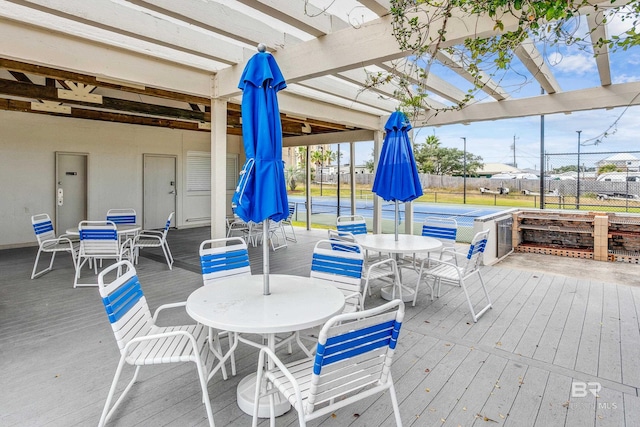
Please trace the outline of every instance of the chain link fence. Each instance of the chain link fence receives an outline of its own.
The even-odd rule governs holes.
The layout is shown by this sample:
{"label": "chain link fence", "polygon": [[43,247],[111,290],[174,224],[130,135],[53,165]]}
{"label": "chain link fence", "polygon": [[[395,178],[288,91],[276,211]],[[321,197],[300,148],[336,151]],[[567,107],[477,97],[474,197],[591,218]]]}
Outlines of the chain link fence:
{"label": "chain link fence", "polygon": [[545,197],[544,204],[545,208],[560,209],[578,209],[600,211],[623,212],[633,212],[640,213],[640,151],[627,152],[555,153],[546,155],[545,180]]}

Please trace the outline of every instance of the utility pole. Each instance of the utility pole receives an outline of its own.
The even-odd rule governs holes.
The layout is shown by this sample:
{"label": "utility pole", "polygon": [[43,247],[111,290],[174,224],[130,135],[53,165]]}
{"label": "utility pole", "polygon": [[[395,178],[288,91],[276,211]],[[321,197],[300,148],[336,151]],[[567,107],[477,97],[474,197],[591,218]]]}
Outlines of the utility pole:
{"label": "utility pole", "polygon": [[467,176],[466,167],[466,137],[460,137],[463,141],[463,193],[463,204],[466,204],[466,174]]}
{"label": "utility pole", "polygon": [[517,168],[516,157],[516,139],[518,139],[514,133],[513,139],[513,143],[512,147],[513,153],[513,167],[516,168]]}
{"label": "utility pole", "polygon": [[579,209],[580,205],[580,153],[580,149],[581,145],[580,140],[582,130],[577,130],[579,131],[576,131],[578,135],[578,142],[577,163],[577,180],[576,209]]}

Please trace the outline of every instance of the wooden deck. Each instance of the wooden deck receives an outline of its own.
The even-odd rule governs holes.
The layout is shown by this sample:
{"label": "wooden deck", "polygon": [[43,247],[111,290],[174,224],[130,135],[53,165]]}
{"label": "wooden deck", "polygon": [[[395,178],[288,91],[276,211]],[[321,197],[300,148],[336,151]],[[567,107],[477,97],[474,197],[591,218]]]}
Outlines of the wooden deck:
{"label": "wooden deck", "polygon": [[[638,319],[640,308],[640,288],[549,274],[540,264],[540,271],[526,271],[499,267],[483,267],[483,274],[495,306],[475,324],[471,321],[461,289],[443,285],[442,297],[432,302],[424,289],[415,308],[408,304],[396,358],[392,370],[405,426],[501,426],[640,426],[640,329]],[[96,426],[120,355],[95,288],[72,289],[73,271],[69,256],[60,256],[51,272],[35,280],[29,279],[36,248],[0,250],[0,426]],[[179,426],[208,425],[194,368],[189,366],[143,368],[140,380],[109,426]],[[160,252],[144,254],[137,269],[151,309],[163,303],[183,300],[201,284],[197,251],[199,243],[210,235],[208,229],[170,230],[169,237],[176,261],[174,271],[169,271]],[[219,374],[208,385],[217,426],[250,426],[251,418],[240,411],[234,400],[238,381],[256,369],[256,349],[241,345],[237,352],[238,375],[224,382]],[[385,395],[348,407],[310,425],[326,426],[394,426],[389,397]],[[297,229],[298,242],[271,254],[271,272],[305,276],[309,274],[310,256],[314,244],[325,232]],[[251,249],[251,263],[254,274],[262,271],[261,248]],[[572,382],[590,383],[585,397],[572,397]],[[278,426],[297,425],[295,410],[277,419]],[[169,314],[167,321],[189,321],[185,314]],[[366,301],[369,307],[382,302],[374,287],[374,296]],[[470,284],[474,299],[481,301],[476,283]],[[589,392],[601,386],[596,397]]]}

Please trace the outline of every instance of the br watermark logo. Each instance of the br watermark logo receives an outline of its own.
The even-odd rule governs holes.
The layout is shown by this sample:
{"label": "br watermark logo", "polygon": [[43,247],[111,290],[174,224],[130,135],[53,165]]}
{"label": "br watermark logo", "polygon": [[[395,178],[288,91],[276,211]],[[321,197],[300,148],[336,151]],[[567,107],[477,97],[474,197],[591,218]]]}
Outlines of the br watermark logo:
{"label": "br watermark logo", "polygon": [[[596,398],[600,397],[598,393],[602,390],[602,385],[598,382],[589,382],[573,381],[571,388],[571,398],[584,398],[591,395]],[[596,405],[599,410],[613,410],[617,409],[617,403],[613,402],[605,402],[597,401]],[[574,408],[578,408],[582,406],[592,408],[590,404],[578,402],[572,402],[571,406]]]}
{"label": "br watermark logo", "polygon": [[575,398],[579,398],[586,397],[590,392],[595,398],[599,397],[598,393],[602,388],[601,384],[597,382],[587,382],[573,381],[571,389],[571,397]]}

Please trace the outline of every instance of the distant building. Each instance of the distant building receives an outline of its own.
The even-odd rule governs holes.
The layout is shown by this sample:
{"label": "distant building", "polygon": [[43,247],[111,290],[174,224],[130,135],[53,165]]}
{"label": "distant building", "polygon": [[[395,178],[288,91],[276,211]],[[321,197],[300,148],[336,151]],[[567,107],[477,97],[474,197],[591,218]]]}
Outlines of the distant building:
{"label": "distant building", "polygon": [[640,171],[640,159],[629,153],[618,153],[595,163],[598,169],[606,165],[612,164],[622,170],[636,171]]}
{"label": "distant building", "polygon": [[517,173],[520,170],[512,166],[500,163],[484,163],[483,167],[476,171],[476,175],[483,177],[490,177],[494,175],[501,174]]}

